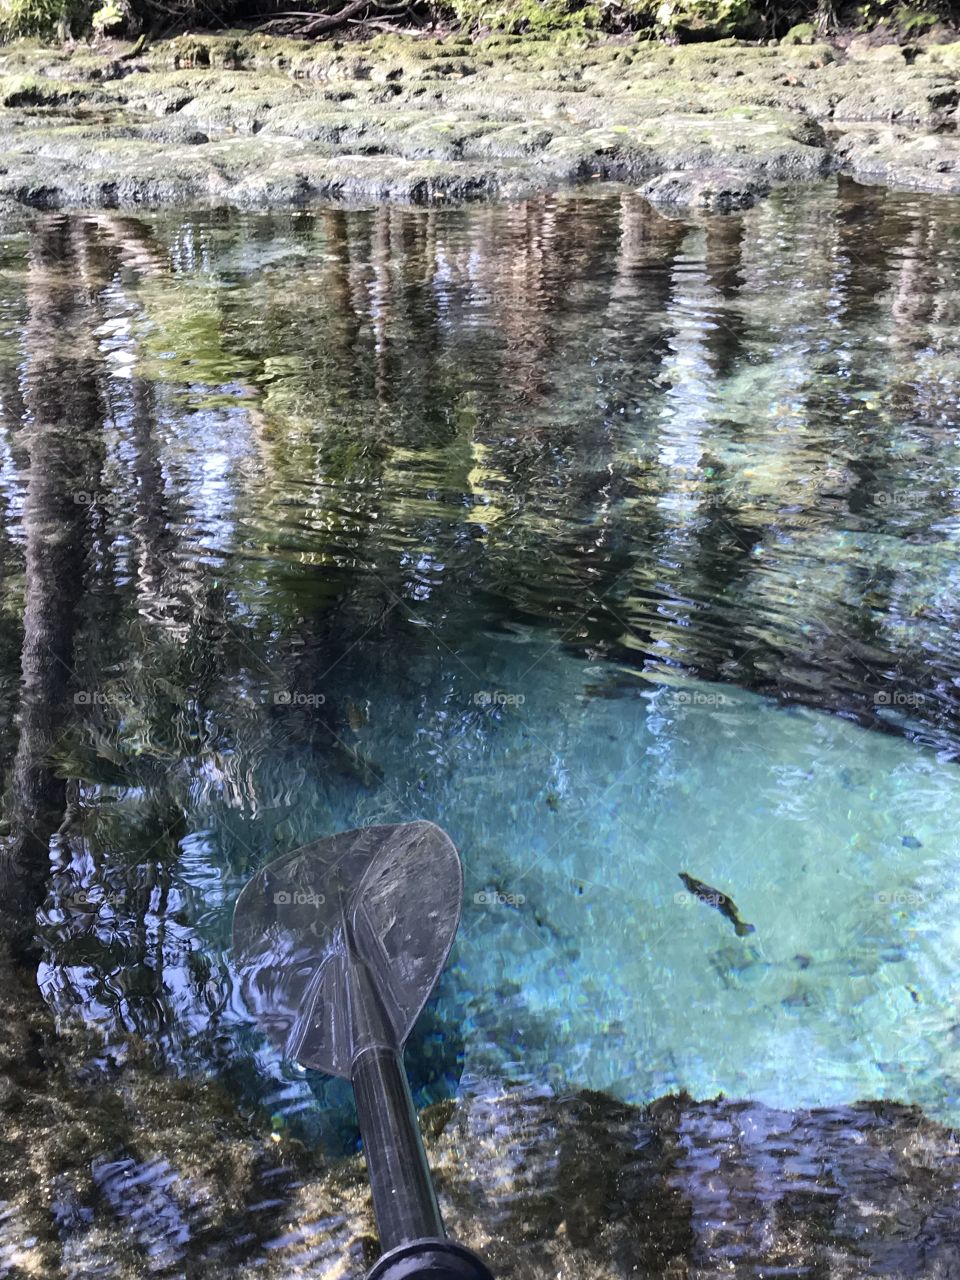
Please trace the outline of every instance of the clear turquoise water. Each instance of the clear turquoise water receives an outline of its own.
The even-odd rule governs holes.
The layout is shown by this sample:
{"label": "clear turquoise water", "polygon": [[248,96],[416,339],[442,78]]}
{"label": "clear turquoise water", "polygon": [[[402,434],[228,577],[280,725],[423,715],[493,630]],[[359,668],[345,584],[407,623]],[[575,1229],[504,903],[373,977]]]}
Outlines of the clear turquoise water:
{"label": "clear turquoise water", "polygon": [[[954,945],[960,902],[957,814],[957,212],[952,204],[841,187],[780,196],[741,218],[696,225],[663,220],[621,193],[546,198],[522,206],[433,213],[383,209],[247,218],[207,215],[51,223],[46,231],[10,228],[3,247],[3,715],[12,841],[25,823],[50,849],[41,907],[41,988],[62,1019],[97,1024],[113,1045],[136,1033],[175,1071],[201,1066],[312,1134],[343,1104],[343,1093],[278,1061],[253,1028],[233,979],[228,946],[232,905],[245,879],[268,858],[318,836],[367,822],[430,818],[450,831],[466,864],[467,900],[453,962],[407,1059],[422,1101],[476,1077],[608,1090],[633,1101],[683,1089],[796,1107],[885,1097],[917,1102],[933,1117],[960,1122]],[[39,678],[37,730],[26,733],[21,670],[38,617],[68,672]],[[683,888],[683,871],[732,896],[750,936]],[[17,808],[15,777],[26,761],[43,780]],[[55,832],[72,795],[83,812],[62,836]]]}

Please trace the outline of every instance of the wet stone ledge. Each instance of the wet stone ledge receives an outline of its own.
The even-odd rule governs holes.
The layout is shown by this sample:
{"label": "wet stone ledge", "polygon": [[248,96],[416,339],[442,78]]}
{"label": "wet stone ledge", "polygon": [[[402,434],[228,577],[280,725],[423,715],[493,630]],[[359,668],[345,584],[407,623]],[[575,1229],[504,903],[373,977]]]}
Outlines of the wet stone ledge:
{"label": "wet stone ledge", "polygon": [[[960,1273],[960,1145],[956,1134],[927,1120],[917,1109],[886,1102],[790,1113],[754,1103],[665,1098],[645,1109],[627,1106],[601,1094],[552,1095],[527,1088],[501,1089],[475,1082],[459,1101],[436,1104],[420,1117],[444,1212],[451,1233],[484,1253],[500,1280],[607,1280],[614,1277],[732,1280],[772,1276],[948,1280]],[[149,1276],[361,1279],[377,1252],[369,1195],[360,1156],[326,1162],[317,1151],[271,1128],[268,1117],[238,1105],[236,1085],[169,1077],[132,1046],[126,1061],[34,1073],[5,1059],[1,1091],[0,1276],[97,1277],[124,1279]]]}
{"label": "wet stone ledge", "polygon": [[[887,1103],[793,1113],[755,1104],[668,1098],[640,1111],[601,1095],[579,1094],[566,1100],[515,1095],[473,1100],[457,1109],[430,1152],[455,1210],[449,1216],[456,1231],[486,1251],[501,1275],[523,1277],[695,1276],[702,1280],[763,1275],[925,1277],[960,1275],[960,1210],[954,1190],[960,1166],[957,1136],[924,1119],[918,1110]],[[482,1226],[470,1225],[474,1205],[481,1206]],[[460,1167],[472,1171],[470,1180],[456,1173]]]}
{"label": "wet stone ledge", "polygon": [[[449,1231],[487,1256],[499,1280],[745,1280],[777,1275],[829,1280],[951,1280],[960,1273],[960,1135],[928,1119],[919,1109],[885,1101],[802,1111],[777,1110],[758,1103],[666,1097],[647,1107],[633,1107],[600,1093],[568,1093],[463,1079],[458,1099],[438,1103],[420,1113],[427,1149]],[[133,1038],[107,1052],[95,1034],[79,1025],[55,1027],[29,968],[5,965],[0,957],[0,1274],[6,1280],[170,1276],[275,1280],[360,1280],[378,1251],[362,1157],[332,1158],[252,1101],[263,1090],[228,1058],[204,1076],[177,1075],[150,1044]]]}
{"label": "wet stone ledge", "polygon": [[386,199],[426,204],[525,194],[570,183],[611,180],[639,184],[676,172],[708,176],[694,182],[671,180],[669,203],[704,208],[739,207],[723,193],[748,190],[755,198],[771,186],[843,173],[865,182],[918,191],[960,193],[960,43],[905,51],[889,46],[846,53],[826,45],[759,47],[726,42],[670,48],[643,44],[594,44],[499,37],[484,41],[380,38],[366,44],[308,43],[250,35],[225,35],[160,42],[138,57],[123,46],[67,51],[17,43],[0,51],[0,206],[71,209],[206,204],[251,208],[292,205],[326,197],[355,202]]}

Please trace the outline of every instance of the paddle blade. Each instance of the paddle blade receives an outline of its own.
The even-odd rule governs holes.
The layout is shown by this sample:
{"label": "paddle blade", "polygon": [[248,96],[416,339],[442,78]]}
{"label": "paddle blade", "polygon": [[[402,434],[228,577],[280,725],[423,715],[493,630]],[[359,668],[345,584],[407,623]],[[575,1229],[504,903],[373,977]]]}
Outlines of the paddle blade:
{"label": "paddle blade", "polygon": [[430,822],[364,827],[319,840],[270,862],[247,883],[236,904],[233,933],[234,956],[249,1009],[285,1056],[329,1074],[349,1078],[356,1049],[377,1041],[401,1049],[440,976],[454,939],[462,907],[463,874],[456,848],[446,833]]}

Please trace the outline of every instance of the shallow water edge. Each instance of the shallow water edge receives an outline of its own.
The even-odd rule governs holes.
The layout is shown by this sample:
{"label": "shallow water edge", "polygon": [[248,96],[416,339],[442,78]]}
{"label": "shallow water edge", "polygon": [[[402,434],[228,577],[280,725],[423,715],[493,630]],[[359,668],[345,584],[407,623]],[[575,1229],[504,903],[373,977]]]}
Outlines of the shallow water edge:
{"label": "shallow water edge", "polygon": [[[547,1090],[472,1079],[458,1098],[426,1108],[420,1120],[450,1234],[482,1251],[501,1280],[594,1280],[615,1275],[675,1277],[820,1276],[947,1277],[955,1274],[960,1254],[960,1215],[954,1191],[960,1168],[959,1135],[926,1119],[918,1108],[878,1102],[791,1112],[748,1102],[696,1101],[684,1094],[636,1108],[588,1091],[559,1097]],[[95,1042],[82,1031],[66,1031],[72,1064],[57,1056],[49,1016],[5,969],[1,1000],[0,1273],[5,1276],[263,1276],[333,1276],[359,1280],[378,1252],[362,1157],[332,1159],[273,1126],[265,1110],[244,1114],[225,1084],[197,1077],[174,1079],[152,1065],[147,1047],[132,1043],[124,1060],[98,1058]]]}

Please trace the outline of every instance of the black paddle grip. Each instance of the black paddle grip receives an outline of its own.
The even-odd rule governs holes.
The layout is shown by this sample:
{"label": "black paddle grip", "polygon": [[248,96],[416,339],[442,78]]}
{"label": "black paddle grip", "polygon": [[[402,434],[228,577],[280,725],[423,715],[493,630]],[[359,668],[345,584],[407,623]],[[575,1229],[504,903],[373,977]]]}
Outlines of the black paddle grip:
{"label": "black paddle grip", "polygon": [[382,1256],[367,1276],[367,1280],[494,1280],[492,1274],[480,1259],[464,1246],[445,1239],[422,1239],[404,1244]]}
{"label": "black paddle grip", "polygon": [[354,1059],[352,1080],[381,1247],[388,1252],[408,1242],[443,1237],[444,1230],[403,1065],[396,1049],[372,1047],[363,1051]]}

